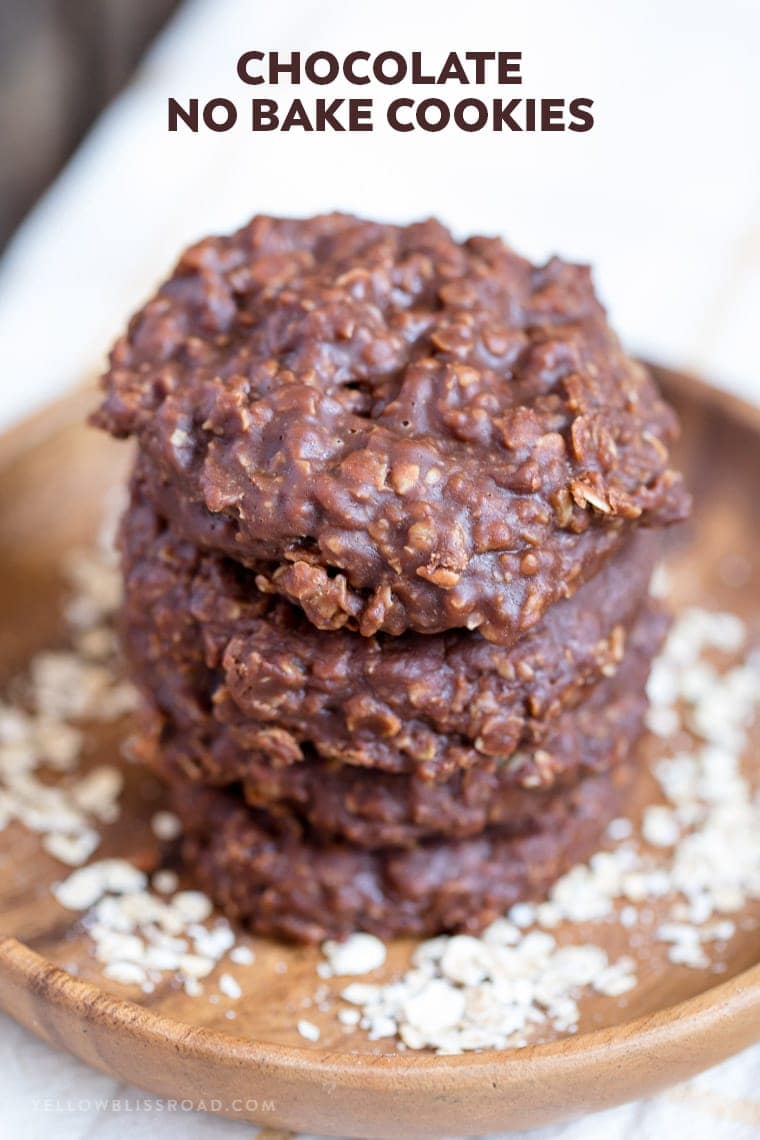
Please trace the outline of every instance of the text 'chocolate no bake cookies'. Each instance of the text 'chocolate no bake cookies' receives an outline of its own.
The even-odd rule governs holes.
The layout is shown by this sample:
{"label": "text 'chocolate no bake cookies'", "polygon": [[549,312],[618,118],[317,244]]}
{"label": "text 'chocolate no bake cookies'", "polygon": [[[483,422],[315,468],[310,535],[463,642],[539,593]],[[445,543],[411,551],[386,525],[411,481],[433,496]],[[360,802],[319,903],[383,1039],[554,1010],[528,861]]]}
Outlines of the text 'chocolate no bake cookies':
{"label": "text 'chocolate no bake cookies'", "polygon": [[646,369],[625,357],[583,268],[554,260],[535,268],[496,239],[474,238],[459,244],[435,221],[397,228],[331,214],[304,221],[257,218],[231,238],[209,238],[191,249],[114,348],[96,423],[139,444],[130,504],[121,529],[125,587],[123,638],[145,706],[139,749],[169,782],[187,831],[186,854],[221,905],[262,932],[317,938],[358,928],[387,933],[479,928],[517,898],[540,891],[595,842],[635,775],[634,745],[643,725],[645,677],[666,625],[647,593],[661,527],[686,517],[689,500],[668,453],[677,424]]}

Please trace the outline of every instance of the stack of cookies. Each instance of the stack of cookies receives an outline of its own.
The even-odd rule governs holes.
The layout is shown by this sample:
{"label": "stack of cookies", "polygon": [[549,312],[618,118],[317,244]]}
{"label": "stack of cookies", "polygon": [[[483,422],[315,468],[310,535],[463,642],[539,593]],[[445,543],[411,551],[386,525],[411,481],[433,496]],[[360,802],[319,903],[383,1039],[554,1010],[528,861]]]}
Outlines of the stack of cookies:
{"label": "stack of cookies", "polygon": [[257,218],[232,237],[207,239],[190,249],[113,350],[97,424],[138,444],[130,504],[121,526],[124,576],[123,641],[145,704],[138,747],[167,783],[185,831],[184,855],[197,880],[227,913],[262,933],[312,940],[362,929],[382,936],[480,929],[519,899],[539,897],[571,864],[589,855],[630,792],[645,709],[645,680],[666,623],[648,594],[661,528],[686,516],[689,499],[669,461],[676,423],[646,370],[624,355],[595,296],[587,269],[555,260],[536,268],[496,239],[474,238],[460,244],[435,221],[397,228],[332,214],[303,221]]}

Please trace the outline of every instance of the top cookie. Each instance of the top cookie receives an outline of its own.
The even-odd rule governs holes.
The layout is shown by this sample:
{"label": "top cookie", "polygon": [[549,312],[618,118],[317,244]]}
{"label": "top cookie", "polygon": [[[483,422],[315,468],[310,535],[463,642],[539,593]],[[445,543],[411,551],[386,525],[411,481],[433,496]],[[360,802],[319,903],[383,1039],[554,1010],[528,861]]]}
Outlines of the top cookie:
{"label": "top cookie", "polygon": [[116,344],[103,383],[106,395],[93,421],[120,437],[138,437],[143,475],[157,505],[194,543],[223,552],[260,571],[259,585],[298,602],[318,628],[351,627],[366,635],[467,627],[505,645],[517,640],[555,602],[597,571],[634,525],[663,525],[686,516],[689,499],[669,460],[677,423],[646,370],[623,353],[592,288],[589,269],[555,260],[536,268],[495,238],[475,237],[459,244],[434,220],[401,228],[330,214],[302,221],[258,217],[231,237],[208,238],[191,248]]}

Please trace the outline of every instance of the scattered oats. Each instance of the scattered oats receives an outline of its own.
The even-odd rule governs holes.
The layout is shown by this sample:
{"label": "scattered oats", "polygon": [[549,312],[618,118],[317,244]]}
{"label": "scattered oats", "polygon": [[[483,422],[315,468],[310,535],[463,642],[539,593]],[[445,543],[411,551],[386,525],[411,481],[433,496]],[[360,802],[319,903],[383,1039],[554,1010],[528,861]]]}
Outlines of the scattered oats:
{"label": "scattered oats", "polygon": [[113,961],[104,967],[103,973],[105,977],[124,985],[138,985],[144,987],[147,981],[145,973],[139,966],[131,962],[123,961]]}
{"label": "scattered oats", "polygon": [[146,877],[144,873],[125,861],[118,859],[110,859],[91,864],[76,871],[67,879],[52,889],[58,902],[67,909],[78,910],[85,910],[89,908],[107,893],[120,894],[143,889],[146,883]]}
{"label": "scattered oats", "polygon": [[667,738],[676,734],[680,727],[680,718],[676,709],[663,705],[652,705],[646,712],[645,720],[646,726],[651,732],[660,737]]}
{"label": "scattered oats", "polygon": [[628,839],[633,833],[633,825],[630,819],[620,817],[612,820],[607,828],[607,837],[614,842],[619,842]]}
{"label": "scattered oats", "polygon": [[363,983],[351,983],[341,991],[341,997],[346,1001],[352,1004],[364,1005],[375,1000],[380,993],[381,989],[378,985]]}
{"label": "scattered oats", "polygon": [[678,698],[678,678],[677,674],[666,660],[661,658],[655,660],[651,668],[646,687],[647,696],[651,705],[659,707],[669,707],[675,704]]}
{"label": "scattered oats", "polygon": [[185,954],[181,956],[178,965],[179,971],[188,978],[199,979],[206,977],[211,972],[214,967],[215,963],[213,959],[196,954]]}
{"label": "scattered oats", "polygon": [[699,944],[685,941],[672,944],[668,950],[668,958],[674,964],[688,966],[693,968],[704,969],[711,963]]}
{"label": "scattered oats", "polygon": [[65,771],[71,769],[80,757],[84,739],[81,729],[59,720],[50,720],[39,718],[34,725],[33,732],[35,751],[43,762],[59,771]]}
{"label": "scattered oats", "polygon": [[414,965],[429,971],[435,964],[439,963],[448,942],[447,936],[440,936],[427,940],[418,944],[413,953],[412,960]]}
{"label": "scattered oats", "polygon": [[162,973],[166,972],[173,973],[179,969],[179,957],[177,949],[173,949],[156,945],[152,945],[145,948],[144,959],[146,966],[155,971]]}
{"label": "scattered oats", "polygon": [[493,952],[480,940],[466,935],[456,935],[447,940],[440,962],[440,969],[444,978],[467,985],[475,985],[488,976],[493,958]]}
{"label": "scattered oats", "polygon": [[235,1020],[237,1016],[236,1011],[230,1009],[225,1012],[225,1017],[229,1020]]}
{"label": "scattered oats", "polygon": [[593,987],[598,993],[611,997],[620,996],[634,988],[638,982],[633,969],[633,962],[629,959],[623,959],[612,965],[603,968],[593,981]]}
{"label": "scattered oats", "polygon": [[520,928],[525,928],[533,924],[535,920],[535,906],[530,903],[518,903],[511,908],[509,914],[509,918],[514,924]]}
{"label": "scattered oats", "polygon": [[610,895],[598,881],[591,866],[577,866],[558,880],[551,889],[550,899],[560,910],[564,918],[572,922],[584,922],[604,918],[612,912]]}
{"label": "scattered oats", "polygon": [[653,571],[650,582],[649,591],[651,597],[663,599],[667,597],[671,591],[672,585],[670,578],[669,572],[664,564],[658,564]]}
{"label": "scattered oats", "polygon": [[103,822],[111,822],[118,817],[118,799],[123,787],[123,775],[118,769],[111,766],[102,766],[92,770],[72,788],[72,797],[81,809],[91,814]]}
{"label": "scattered oats", "polygon": [[97,626],[74,634],[74,642],[77,652],[84,657],[92,661],[105,662],[117,652],[117,641],[114,631],[105,626]]}
{"label": "scattered oats", "polygon": [[407,1023],[402,1023],[399,1029],[399,1033],[401,1040],[405,1047],[416,1050],[420,1050],[426,1048],[427,1044],[426,1036]]}
{"label": "scattered oats", "polygon": [[97,847],[99,843],[99,834],[92,830],[85,830],[73,835],[51,832],[43,837],[42,844],[46,851],[59,861],[71,866],[80,866],[84,864]]}
{"label": "scattered oats", "polygon": [[162,901],[142,889],[128,894],[117,900],[105,898],[100,906],[97,913],[107,921],[124,924],[127,929],[138,924],[154,923],[159,924],[166,933],[179,934],[182,929],[182,925],[171,910]]}
{"label": "scattered oats", "polygon": [[45,734],[54,732],[48,721],[41,732],[39,724],[29,719],[22,722],[26,725],[24,739],[0,740],[0,828],[15,818],[28,829],[42,835],[46,850],[74,866],[88,857],[99,843],[99,833],[91,826],[95,822],[117,818],[121,778],[116,769],[106,768],[95,769],[81,778],[54,785],[37,778],[35,767],[53,767],[60,771],[70,771],[69,760],[80,747],[79,734],[54,736],[62,746],[57,750],[48,746],[43,749]]}
{"label": "scattered oats", "polygon": [[200,923],[209,917],[213,909],[212,903],[205,894],[196,890],[185,890],[174,895],[171,901],[171,907],[184,922]]}
{"label": "scattered oats", "polygon": [[679,694],[686,701],[693,704],[706,699],[714,687],[719,681],[717,672],[712,665],[703,661],[697,661],[682,669],[680,677]]}
{"label": "scattered oats", "polygon": [[453,1028],[460,1020],[465,1012],[466,1000],[464,992],[441,979],[433,979],[421,990],[404,1001],[402,1008],[404,1021],[429,1037],[445,1029]]}
{"label": "scattered oats", "polygon": [[187,931],[192,938],[196,953],[218,960],[234,946],[235,940],[235,935],[226,920],[221,920],[210,930],[203,926],[195,923],[188,926]]}
{"label": "scattered oats", "polygon": [[716,923],[705,931],[703,938],[707,940],[712,940],[726,942],[730,940],[736,932],[736,925],[733,921],[724,920]]}
{"label": "scattered oats", "polygon": [[66,569],[75,594],[66,607],[66,615],[77,650],[42,650],[31,660],[24,688],[30,711],[0,706],[0,829],[14,819],[41,835],[43,845],[50,854],[71,866],[81,865],[94,851],[100,838],[94,824],[116,819],[122,779],[117,769],[108,766],[70,780],[61,780],[54,786],[37,775],[47,770],[75,776],[85,736],[80,725],[69,723],[71,719],[108,719],[128,703],[134,706],[134,691],[120,679],[113,632],[102,623],[112,618],[121,597],[120,575],[114,557],[103,552],[72,555]]}
{"label": "scattered oats", "polygon": [[176,891],[179,881],[178,875],[174,871],[167,869],[162,869],[155,872],[152,878],[152,885],[159,893],[167,895],[174,893]]}
{"label": "scattered oats", "polygon": [[561,923],[563,916],[560,908],[553,902],[547,902],[540,904],[537,908],[537,921],[540,926],[546,929],[554,929]]}
{"label": "scattered oats", "polygon": [[138,963],[145,959],[145,944],[141,938],[134,934],[115,931],[103,930],[99,935],[96,942],[96,958],[102,962],[120,961]]}
{"label": "scattered oats", "polygon": [[74,594],[66,609],[66,617],[70,624],[78,628],[93,628],[114,616],[121,602],[122,594],[122,585],[115,540],[119,519],[116,514],[109,524],[112,536],[100,544],[97,550],[73,551],[67,556],[65,568],[66,576]]}
{"label": "scattered oats", "polygon": [[253,963],[255,959],[255,955],[251,949],[244,945],[239,945],[232,948],[229,955],[231,961],[236,964],[245,966]]}
{"label": "scattered oats", "polygon": [[619,915],[621,923],[625,929],[629,929],[635,926],[638,921],[638,913],[635,907],[627,905],[621,908]]}
{"label": "scattered oats", "polygon": [[451,1054],[475,1048],[520,1046],[533,1027],[548,1024],[559,1030],[571,1032],[578,1026],[579,1010],[574,995],[597,981],[604,992],[616,997],[636,985],[630,958],[611,965],[602,949],[592,946],[558,946],[552,936],[538,929],[523,934],[513,925],[502,921],[489,929],[489,941],[459,935],[430,940],[419,947],[412,967],[400,980],[384,985],[352,984],[343,991],[342,998],[361,1008],[360,1023],[372,1039],[396,1034],[408,1049],[433,1048],[436,1052]]}
{"label": "scattered oats", "polygon": [[[719,884],[712,889],[712,900],[715,910],[719,913],[734,913],[742,909],[745,902],[745,898],[741,888],[730,884],[726,885]],[[751,893],[752,897],[757,897],[757,893],[754,889]]]}
{"label": "scattered oats", "polygon": [[519,928],[511,922],[506,919],[501,918],[496,920],[487,927],[482,936],[483,941],[489,944],[499,944],[507,946],[511,946],[515,945],[520,941],[521,935]]}
{"label": "scattered oats", "polygon": [[315,1024],[305,1019],[298,1020],[297,1028],[300,1035],[311,1042],[317,1042],[320,1038],[320,1030]]}
{"label": "scattered oats", "polygon": [[236,979],[230,973],[223,973],[219,979],[219,988],[222,994],[233,1000],[239,999],[242,995],[242,990]]}
{"label": "scattered oats", "polygon": [[[204,924],[212,915],[211,903],[200,891],[177,891],[179,877],[171,870],[158,870],[152,877],[153,894],[142,871],[121,858],[105,859],[84,865],[98,847],[100,826],[117,819],[123,780],[120,768],[104,764],[83,773],[77,771],[85,737],[79,720],[114,720],[135,707],[136,691],[121,678],[113,620],[121,599],[121,578],[111,534],[104,534],[98,552],[73,554],[65,567],[74,592],[65,610],[74,649],[42,650],[30,663],[27,682],[22,688],[29,708],[25,710],[0,703],[0,829],[15,819],[40,835],[43,848],[56,859],[78,869],[51,889],[58,902],[67,909],[83,911],[81,926],[92,941],[95,959],[102,964],[104,977],[151,992],[166,974],[175,976],[192,997],[204,992],[199,979],[208,975],[229,951],[241,964],[253,962],[253,953],[245,947],[234,948],[234,933],[225,919],[209,928]],[[158,811],[151,824],[159,838],[173,839],[179,830],[175,815]],[[219,989],[229,997],[238,996],[239,984],[228,974],[222,974]],[[54,785],[49,780],[51,771],[59,778]]]}
{"label": "scattered oats", "polygon": [[0,745],[23,744],[27,740],[30,730],[30,722],[26,714],[20,709],[0,704]]}
{"label": "scattered oats", "polygon": [[398,1028],[395,1019],[389,1016],[377,1016],[372,1022],[365,1027],[369,1030],[368,1036],[371,1041],[394,1037],[396,1036]]}
{"label": "scattered oats", "polygon": [[167,811],[160,811],[155,814],[151,821],[151,827],[154,834],[159,840],[168,842],[177,838],[181,833],[181,824],[179,819],[174,813]]}
{"label": "scattered oats", "polygon": [[[206,911],[197,901],[198,892],[182,892],[173,898],[162,897],[147,890],[143,881],[134,879],[134,890],[102,895],[83,918],[83,925],[93,942],[97,959],[107,965],[126,962],[143,970],[147,982],[154,986],[167,974],[176,976],[190,997],[202,993],[200,979],[206,977],[234,946],[234,933],[226,920],[220,919],[210,928],[196,921],[189,921],[183,912],[192,913],[193,917]],[[127,886],[126,877],[112,873],[107,878],[111,892]],[[232,989],[237,983],[227,975],[222,975],[220,990],[232,998]],[[81,876],[91,868],[83,868],[74,874]],[[83,897],[80,884],[76,891],[78,897]],[[180,906],[173,905],[179,896]]]}
{"label": "scattered oats", "polygon": [[669,922],[661,925],[658,930],[658,937],[660,941],[673,944],[686,943],[693,945],[699,944],[700,939],[700,935],[699,931],[696,927],[681,923]]}
{"label": "scattered oats", "polygon": [[31,683],[36,706],[47,717],[63,719],[81,719],[112,720],[134,710],[137,704],[136,692],[132,685],[115,677],[112,669],[107,665],[87,660],[73,651],[63,650],[44,650],[34,657],[30,666]]}
{"label": "scattered oats", "polygon": [[706,645],[711,646],[726,653],[736,653],[744,646],[746,638],[746,628],[744,622],[737,616],[728,612],[719,613],[702,610],[698,611],[705,626],[704,641]]}
{"label": "scattered oats", "polygon": [[340,1009],[337,1014],[338,1019],[343,1026],[355,1027],[359,1022],[361,1016],[358,1010],[354,1009]]}
{"label": "scattered oats", "polygon": [[[386,959],[386,947],[380,939],[372,935],[364,933],[355,933],[342,942],[328,940],[322,946],[322,951],[326,956],[332,975],[360,975],[368,973],[381,967]],[[320,976],[330,976],[324,973]]]}
{"label": "scattered oats", "polygon": [[642,822],[642,835],[646,842],[659,847],[672,847],[677,843],[680,837],[680,829],[675,815],[671,808],[661,805],[651,805],[645,810]]}

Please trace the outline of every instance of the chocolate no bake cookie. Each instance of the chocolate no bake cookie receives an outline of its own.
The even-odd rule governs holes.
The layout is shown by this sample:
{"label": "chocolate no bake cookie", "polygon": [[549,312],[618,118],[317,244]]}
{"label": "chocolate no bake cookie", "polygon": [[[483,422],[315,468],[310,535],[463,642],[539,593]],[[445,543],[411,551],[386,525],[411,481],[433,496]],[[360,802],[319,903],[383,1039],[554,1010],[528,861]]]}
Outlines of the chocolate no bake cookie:
{"label": "chocolate no bake cookie", "polygon": [[410,629],[429,634],[462,627],[504,645],[513,644],[575,586],[594,575],[637,526],[668,524],[685,516],[689,501],[668,454],[676,423],[646,370],[623,353],[596,298],[587,269],[555,260],[536,268],[496,239],[476,237],[460,244],[434,221],[399,228],[331,214],[299,222],[259,217],[231,237],[209,238],[185,252],[172,276],[133,320],[113,351],[97,422],[117,436],[137,436],[145,485],[154,503],[195,544],[226,554],[256,571],[260,590],[277,592],[300,606],[317,628],[399,635]]}
{"label": "chocolate no bake cookie", "polygon": [[125,588],[121,635],[145,704],[134,751],[164,777],[185,830],[185,860],[225,912],[259,932],[311,940],[362,929],[386,936],[480,929],[519,899],[538,897],[573,863],[588,856],[630,790],[646,704],[645,678],[666,622],[647,590],[663,527],[684,517],[690,501],[669,458],[677,424],[646,369],[625,356],[594,293],[587,268],[554,260],[536,268],[496,239],[474,237],[460,244],[437,222],[391,227],[337,214],[300,221],[259,217],[231,237],[210,238],[189,249],[113,350],[96,424],[138,443],[131,497],[121,534]]}
{"label": "chocolate no bake cookie", "polygon": [[[242,750],[222,725],[183,733],[163,717],[147,714],[143,732],[132,742],[135,753],[167,781],[210,785],[203,749],[212,749],[222,784],[228,786],[233,772],[240,775],[235,785],[249,805],[279,819],[303,824],[322,839],[342,839],[365,849],[391,846],[408,848],[435,837],[461,840],[496,825],[506,835],[527,833],[539,827],[554,796],[567,796],[580,779],[611,772],[617,764],[628,761],[642,730],[647,703],[644,688],[651,656],[641,651],[621,668],[619,677],[598,684],[589,700],[577,709],[565,711],[546,728],[539,743],[525,742],[510,760],[485,762],[456,773],[447,781],[431,782],[416,776],[396,775],[323,760],[310,754],[300,763],[279,768],[268,756]],[[663,617],[650,615],[651,633],[664,627]]]}
{"label": "chocolate no bake cookie", "polygon": [[[291,603],[257,591],[254,573],[224,557],[200,551],[163,522],[145,496],[143,484],[134,483],[132,504],[121,525],[126,597],[122,617],[123,638],[137,684],[167,724],[166,746],[186,778],[222,783],[243,779],[257,758],[271,768],[297,766],[309,758],[413,775],[426,782],[448,780],[460,769],[502,767],[523,743],[538,747],[557,716],[587,698],[595,682],[614,674],[624,656],[629,633],[641,610],[658,545],[656,535],[635,533],[590,584],[548,610],[542,622],[510,649],[487,642],[475,632],[451,631],[446,634],[361,637],[347,630],[317,631]],[[551,761],[537,765],[534,750],[512,765],[515,782],[550,784],[564,767]],[[660,619],[649,618],[644,628],[644,662],[655,651]],[[179,749],[167,745],[172,737],[183,742]],[[630,691],[641,692],[637,678]]]}
{"label": "chocolate no bake cookie", "polygon": [[352,844],[319,841],[292,821],[283,821],[246,806],[236,794],[179,782],[170,788],[171,802],[185,829],[184,858],[199,883],[231,918],[246,923],[255,933],[315,942],[326,937],[343,937],[358,929],[386,938],[397,935],[427,935],[448,931],[478,932],[520,900],[541,898],[558,877],[594,851],[607,825],[624,803],[634,775],[634,765],[621,763],[606,775],[584,779],[563,796],[553,795],[534,831],[516,836],[493,828],[467,840],[427,842],[409,850],[390,848],[370,852]]}

